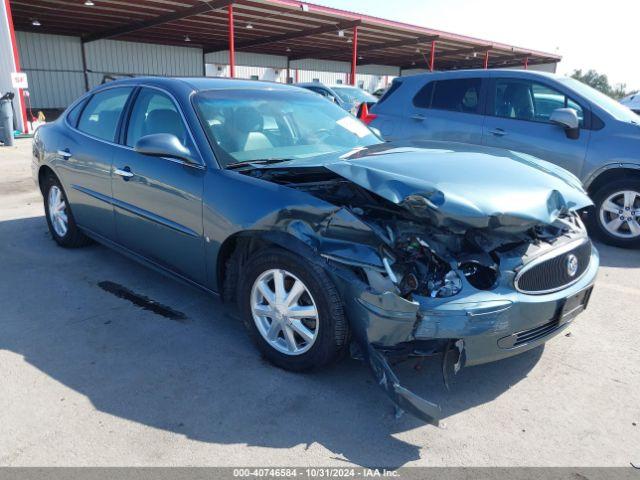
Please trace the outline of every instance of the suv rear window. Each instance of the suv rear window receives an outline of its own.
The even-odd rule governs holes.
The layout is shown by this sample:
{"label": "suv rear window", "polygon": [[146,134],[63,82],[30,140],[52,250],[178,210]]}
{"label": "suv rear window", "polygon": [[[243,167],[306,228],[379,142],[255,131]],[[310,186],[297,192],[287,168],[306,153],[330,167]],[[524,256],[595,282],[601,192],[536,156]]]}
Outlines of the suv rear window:
{"label": "suv rear window", "polygon": [[480,104],[481,79],[477,78],[464,78],[431,82],[424,86],[415,96],[413,100],[414,105],[419,108],[428,108],[444,110],[465,113],[478,113]]}

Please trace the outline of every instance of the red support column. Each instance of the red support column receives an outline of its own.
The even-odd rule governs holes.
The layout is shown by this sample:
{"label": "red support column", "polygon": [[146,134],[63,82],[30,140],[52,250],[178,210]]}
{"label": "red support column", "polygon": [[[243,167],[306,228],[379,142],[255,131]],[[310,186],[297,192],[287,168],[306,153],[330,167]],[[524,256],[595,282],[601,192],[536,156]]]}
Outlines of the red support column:
{"label": "red support column", "polygon": [[356,84],[356,76],[358,53],[357,54],[358,34],[358,27],[354,25],[353,29],[352,50],[351,72],[349,84],[354,85]]}
{"label": "red support column", "polygon": [[527,70],[528,68],[528,62],[529,58],[527,55],[524,60],[524,69]]}
{"label": "red support column", "polygon": [[489,59],[489,52],[488,49],[485,53],[484,64],[484,69],[488,69]]}
{"label": "red support column", "polygon": [[228,4],[228,22],[229,44],[229,57],[230,77],[233,78],[235,77],[235,51],[234,28],[233,4]]}
{"label": "red support column", "polygon": [[[8,26],[11,40],[14,60],[14,67],[16,72],[20,72],[21,70],[20,60],[13,22],[11,9],[9,0],[4,0],[4,5],[7,17]],[[28,120],[23,89],[18,89],[18,101],[20,108],[20,113],[22,117],[23,129],[23,133],[28,133]]]}
{"label": "red support column", "polygon": [[430,58],[429,69],[432,73],[434,71],[435,59],[435,50],[436,42],[434,41],[432,41],[431,46]]}

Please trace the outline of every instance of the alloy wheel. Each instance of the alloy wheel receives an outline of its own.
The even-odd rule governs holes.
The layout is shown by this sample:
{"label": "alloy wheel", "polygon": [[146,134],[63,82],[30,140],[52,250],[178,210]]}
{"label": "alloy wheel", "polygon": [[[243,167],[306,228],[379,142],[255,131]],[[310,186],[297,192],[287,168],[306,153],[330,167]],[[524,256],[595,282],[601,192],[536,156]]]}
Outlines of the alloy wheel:
{"label": "alloy wheel", "polygon": [[49,190],[48,199],[49,218],[55,232],[60,237],[64,237],[68,231],[68,220],[65,200],[61,190],[58,186],[54,185]]}
{"label": "alloy wheel", "polygon": [[286,355],[299,355],[305,353],[312,347],[318,336],[319,324],[319,317],[315,302],[309,290],[301,280],[287,270],[279,269],[270,269],[258,276],[253,285],[251,293],[251,310],[254,322],[261,335],[272,348]]}
{"label": "alloy wheel", "polygon": [[624,190],[614,193],[606,198],[602,204],[599,212],[601,224],[609,234],[619,238],[635,238],[640,236],[640,193],[632,190]]}

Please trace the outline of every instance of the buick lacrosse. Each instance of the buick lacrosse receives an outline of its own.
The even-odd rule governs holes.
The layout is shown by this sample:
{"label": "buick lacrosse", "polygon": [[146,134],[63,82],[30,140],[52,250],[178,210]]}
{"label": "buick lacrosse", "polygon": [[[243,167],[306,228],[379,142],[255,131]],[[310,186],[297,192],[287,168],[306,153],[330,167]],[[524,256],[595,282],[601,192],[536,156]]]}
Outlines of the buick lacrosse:
{"label": "buick lacrosse", "polygon": [[117,81],[98,87],[73,103],[58,120],[39,128],[34,136],[33,175],[42,192],[51,236],[62,247],[81,247],[93,239],[167,274],[234,303],[258,349],[274,365],[297,372],[329,364],[346,352],[364,360],[397,408],[437,424],[440,407],[402,387],[387,358],[441,355],[445,373],[518,354],[544,343],[564,329],[587,306],[600,260],[577,211],[592,204],[576,177],[561,168],[528,155],[500,149],[452,143],[385,143],[370,129],[336,105],[311,92],[292,86],[241,80],[137,78]]}

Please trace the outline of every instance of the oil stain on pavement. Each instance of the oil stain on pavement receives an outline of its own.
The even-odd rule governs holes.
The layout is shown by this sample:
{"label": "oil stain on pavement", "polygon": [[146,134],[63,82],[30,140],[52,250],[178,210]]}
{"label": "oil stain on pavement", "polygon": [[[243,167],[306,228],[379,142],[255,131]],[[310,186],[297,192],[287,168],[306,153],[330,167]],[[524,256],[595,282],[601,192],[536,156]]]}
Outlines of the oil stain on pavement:
{"label": "oil stain on pavement", "polygon": [[181,323],[185,323],[187,319],[187,315],[170,307],[157,302],[143,295],[138,294],[123,286],[117,283],[109,281],[103,281],[98,283],[99,287],[119,298],[126,300],[143,309],[147,310],[171,320],[177,321]]}

